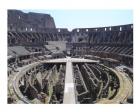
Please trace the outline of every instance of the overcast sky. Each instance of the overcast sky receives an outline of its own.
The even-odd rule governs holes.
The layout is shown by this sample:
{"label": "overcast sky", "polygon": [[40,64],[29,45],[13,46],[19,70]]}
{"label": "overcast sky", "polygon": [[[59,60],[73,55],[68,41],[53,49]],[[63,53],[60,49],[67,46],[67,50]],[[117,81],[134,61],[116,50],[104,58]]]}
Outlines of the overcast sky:
{"label": "overcast sky", "polygon": [[49,14],[53,17],[57,28],[68,28],[70,30],[76,28],[87,28],[108,26],[119,25],[128,24],[132,24],[133,22],[133,11],[131,10],[23,10],[21,11],[28,13],[26,12],[31,12],[44,13]]}

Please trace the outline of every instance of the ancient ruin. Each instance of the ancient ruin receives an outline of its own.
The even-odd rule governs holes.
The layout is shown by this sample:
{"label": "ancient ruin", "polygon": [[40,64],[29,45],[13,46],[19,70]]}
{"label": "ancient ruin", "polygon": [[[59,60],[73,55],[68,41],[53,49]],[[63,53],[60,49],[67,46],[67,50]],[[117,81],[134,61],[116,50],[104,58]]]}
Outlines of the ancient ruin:
{"label": "ancient ruin", "polygon": [[68,29],[60,28],[56,28],[54,20],[51,16],[47,14],[33,13],[24,13],[18,10],[8,10],[8,68],[8,103],[11,104],[12,103],[17,104],[22,103],[29,104],[31,103],[36,104],[94,104],[98,103],[109,104],[115,103],[116,104],[124,104],[133,103],[133,24],[93,28],[78,28],[68,31]]}

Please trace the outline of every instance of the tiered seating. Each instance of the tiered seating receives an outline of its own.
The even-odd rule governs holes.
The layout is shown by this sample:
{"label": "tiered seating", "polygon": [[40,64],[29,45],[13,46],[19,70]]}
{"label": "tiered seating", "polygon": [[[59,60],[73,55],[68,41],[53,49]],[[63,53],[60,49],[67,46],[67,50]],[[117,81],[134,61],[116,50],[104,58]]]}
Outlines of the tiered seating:
{"label": "tiered seating", "polygon": [[8,44],[9,46],[14,45],[35,45],[46,44],[47,41],[66,41],[69,36],[68,34],[62,34],[64,33],[58,34],[58,32],[51,33],[50,31],[50,33],[46,33],[40,32],[41,33],[35,32],[17,32],[9,31],[8,34]]}
{"label": "tiered seating", "polygon": [[115,54],[129,55],[133,55],[133,48],[129,47],[118,47],[104,46],[95,46],[91,48],[92,50],[90,51],[95,52],[103,52]]}

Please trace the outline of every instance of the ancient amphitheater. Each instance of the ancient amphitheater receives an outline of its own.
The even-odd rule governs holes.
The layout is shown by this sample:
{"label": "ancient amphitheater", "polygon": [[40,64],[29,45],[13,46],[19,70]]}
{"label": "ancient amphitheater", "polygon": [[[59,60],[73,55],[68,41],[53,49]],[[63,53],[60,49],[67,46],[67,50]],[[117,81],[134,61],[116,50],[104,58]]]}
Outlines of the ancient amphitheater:
{"label": "ancient amphitheater", "polygon": [[14,104],[79,104],[128,104],[133,103],[133,24],[121,25],[117,26],[113,26],[94,28],[77,28],[70,31],[66,29],[62,28],[56,28],[54,20],[51,16],[47,14],[33,13],[24,13],[18,10],[8,10],[8,78],[8,95],[7,99],[9,104],[13,103]]}

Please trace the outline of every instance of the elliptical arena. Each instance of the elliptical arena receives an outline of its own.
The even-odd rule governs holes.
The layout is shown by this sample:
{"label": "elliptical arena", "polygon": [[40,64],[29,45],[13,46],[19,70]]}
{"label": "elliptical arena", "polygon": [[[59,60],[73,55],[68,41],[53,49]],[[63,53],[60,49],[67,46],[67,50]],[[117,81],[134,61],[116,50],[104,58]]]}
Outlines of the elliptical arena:
{"label": "elliptical arena", "polygon": [[117,26],[113,26],[94,28],[77,28],[70,31],[66,29],[62,28],[56,28],[54,20],[49,14],[31,13],[24,13],[18,10],[8,10],[8,104],[17,104],[21,103],[22,104],[132,104],[133,102],[133,24],[121,25]]}

